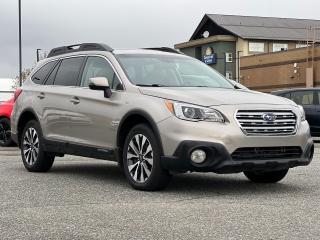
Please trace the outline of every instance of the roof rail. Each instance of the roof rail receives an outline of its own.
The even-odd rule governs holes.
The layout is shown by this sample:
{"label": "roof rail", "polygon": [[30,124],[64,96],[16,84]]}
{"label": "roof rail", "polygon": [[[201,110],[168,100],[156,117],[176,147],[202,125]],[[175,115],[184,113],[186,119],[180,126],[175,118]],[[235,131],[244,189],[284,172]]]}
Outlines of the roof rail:
{"label": "roof rail", "polygon": [[105,51],[112,52],[113,50],[112,48],[105,44],[95,43],[81,43],[83,44],[78,44],[66,46],[64,46],[52,49],[49,53],[47,57],[49,58],[51,57],[60,55],[73,52],[88,51]]}
{"label": "roof rail", "polygon": [[147,50],[152,50],[166,52],[180,54],[184,54],[180,51],[172,48],[166,47],[157,47],[153,48],[143,48]]}

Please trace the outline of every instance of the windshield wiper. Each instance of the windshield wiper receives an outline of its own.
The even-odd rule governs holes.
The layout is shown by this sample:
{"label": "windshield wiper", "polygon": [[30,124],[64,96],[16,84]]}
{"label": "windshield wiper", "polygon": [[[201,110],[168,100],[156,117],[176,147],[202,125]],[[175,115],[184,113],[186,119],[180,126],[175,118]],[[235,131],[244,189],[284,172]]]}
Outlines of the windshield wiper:
{"label": "windshield wiper", "polygon": [[136,84],[136,86],[145,87],[167,87],[165,85],[157,84],[148,84],[150,85],[146,84]]}

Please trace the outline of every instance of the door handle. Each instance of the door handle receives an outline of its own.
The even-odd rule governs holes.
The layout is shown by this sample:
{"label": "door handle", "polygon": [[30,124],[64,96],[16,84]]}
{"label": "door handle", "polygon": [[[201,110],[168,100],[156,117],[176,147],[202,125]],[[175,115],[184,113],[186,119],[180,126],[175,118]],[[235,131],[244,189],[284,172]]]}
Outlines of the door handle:
{"label": "door handle", "polygon": [[37,97],[40,99],[44,99],[45,97],[45,95],[42,91]]}
{"label": "door handle", "polygon": [[70,103],[71,102],[74,104],[79,104],[80,103],[80,99],[77,97],[72,97],[74,98],[70,99]]}

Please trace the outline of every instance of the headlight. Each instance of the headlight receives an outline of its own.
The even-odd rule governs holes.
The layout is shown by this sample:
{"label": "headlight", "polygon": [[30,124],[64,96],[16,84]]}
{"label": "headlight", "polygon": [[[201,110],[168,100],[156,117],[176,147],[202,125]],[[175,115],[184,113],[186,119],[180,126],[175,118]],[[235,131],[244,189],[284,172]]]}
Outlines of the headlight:
{"label": "headlight", "polygon": [[191,121],[203,121],[220,122],[224,122],[225,120],[221,113],[216,110],[213,109],[189,104],[176,102],[166,101],[166,105],[169,111],[173,113],[174,115],[180,119]]}
{"label": "headlight", "polygon": [[306,119],[304,108],[300,105],[298,105],[301,115],[301,121],[305,121]]}

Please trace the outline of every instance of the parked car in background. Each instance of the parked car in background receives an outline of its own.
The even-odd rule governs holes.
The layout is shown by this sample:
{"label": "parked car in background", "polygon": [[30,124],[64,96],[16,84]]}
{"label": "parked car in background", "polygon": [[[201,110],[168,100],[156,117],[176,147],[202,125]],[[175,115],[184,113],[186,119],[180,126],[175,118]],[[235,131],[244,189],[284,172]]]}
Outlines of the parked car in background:
{"label": "parked car in background", "polygon": [[10,146],[15,144],[12,140],[11,135],[11,126],[10,121],[11,115],[15,101],[21,92],[21,89],[17,89],[14,94],[11,94],[11,99],[4,102],[0,103],[0,146]]}
{"label": "parked car in background", "polygon": [[302,88],[300,89],[292,89],[280,90],[272,92],[271,94],[279,96],[284,97],[293,101],[297,104],[303,106],[304,110],[305,110],[306,118],[309,123],[311,131],[311,135],[314,137],[320,137],[320,88]]}

